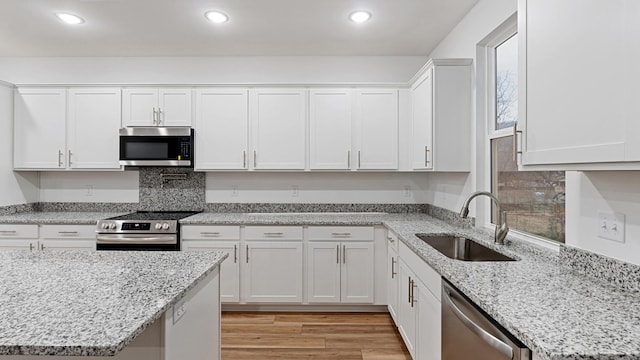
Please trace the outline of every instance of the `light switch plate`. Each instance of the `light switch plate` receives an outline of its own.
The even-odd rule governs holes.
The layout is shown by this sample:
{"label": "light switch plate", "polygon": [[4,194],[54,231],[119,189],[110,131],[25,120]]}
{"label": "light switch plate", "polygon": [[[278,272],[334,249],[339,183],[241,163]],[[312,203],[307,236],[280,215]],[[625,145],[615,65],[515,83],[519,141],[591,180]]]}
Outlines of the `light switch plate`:
{"label": "light switch plate", "polygon": [[598,237],[622,243],[626,242],[625,241],[625,215],[621,213],[608,212],[604,211],[598,211],[598,229],[597,231]]}
{"label": "light switch plate", "polygon": [[175,324],[183,317],[186,312],[186,308],[187,304],[186,300],[181,300],[173,306],[173,324]]}

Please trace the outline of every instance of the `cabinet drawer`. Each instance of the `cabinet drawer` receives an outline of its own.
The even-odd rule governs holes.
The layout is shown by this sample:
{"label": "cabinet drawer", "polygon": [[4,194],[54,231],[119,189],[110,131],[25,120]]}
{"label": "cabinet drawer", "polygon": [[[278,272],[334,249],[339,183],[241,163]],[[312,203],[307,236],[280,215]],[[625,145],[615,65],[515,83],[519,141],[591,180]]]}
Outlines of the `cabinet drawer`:
{"label": "cabinet drawer", "polygon": [[398,237],[395,233],[390,230],[387,230],[387,246],[392,249],[396,252],[398,252],[399,242],[400,242]]}
{"label": "cabinet drawer", "polygon": [[399,246],[399,256],[408,266],[413,272],[426,286],[439,302],[441,298],[441,276],[421,258],[402,242]]}
{"label": "cabinet drawer", "polygon": [[84,239],[95,239],[96,235],[96,225],[41,225],[41,239],[69,239],[73,238]]}
{"label": "cabinet drawer", "polygon": [[219,240],[240,240],[240,226],[226,226],[196,225],[187,225],[181,227],[181,238],[186,239],[196,239]]}
{"label": "cabinet drawer", "polygon": [[23,238],[38,239],[38,225],[26,224],[0,224],[0,238]]}
{"label": "cabinet drawer", "polygon": [[301,241],[303,238],[303,232],[302,227],[298,226],[249,226],[245,227],[244,238],[247,240],[296,240]]}
{"label": "cabinet drawer", "polygon": [[373,241],[374,239],[374,231],[373,227],[351,227],[343,226],[339,227],[329,226],[313,226],[308,228],[308,240],[315,241],[319,241],[326,240],[330,241],[343,240],[347,240],[354,241],[352,240]]}

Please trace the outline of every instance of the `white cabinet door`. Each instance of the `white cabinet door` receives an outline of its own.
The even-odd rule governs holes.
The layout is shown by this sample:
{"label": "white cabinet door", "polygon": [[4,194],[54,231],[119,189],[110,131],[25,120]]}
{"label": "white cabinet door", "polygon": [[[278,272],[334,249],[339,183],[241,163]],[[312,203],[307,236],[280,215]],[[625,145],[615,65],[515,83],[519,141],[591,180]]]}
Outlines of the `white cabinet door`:
{"label": "white cabinet door", "polygon": [[122,96],[123,113],[122,120],[123,126],[127,127],[140,126],[157,126],[158,110],[158,90],[155,88],[129,88],[123,89]]}
{"label": "white cabinet door", "polygon": [[351,91],[347,89],[318,89],[310,91],[310,141],[309,145],[310,153],[310,169],[346,170],[351,168],[351,136],[352,120]]}
{"label": "white cabinet door", "polygon": [[159,126],[192,126],[192,103],[191,98],[192,90],[188,88],[162,88],[158,90],[158,113],[157,122]]}
{"label": "white cabinet door", "polygon": [[303,262],[302,241],[285,241],[281,242],[261,241],[254,241],[245,243],[245,257],[242,263],[242,300],[249,303],[302,303],[303,271]]}
{"label": "white cabinet door", "polygon": [[414,290],[413,285],[416,278],[410,268],[400,259],[399,268],[399,280],[400,284],[398,312],[398,317],[399,321],[397,323],[400,334],[408,350],[414,359],[416,359],[417,323],[417,310],[415,301],[412,302],[411,295]]}
{"label": "white cabinet door", "polygon": [[341,291],[341,302],[346,303],[373,303],[374,299],[374,243],[368,242],[342,242],[342,249]]}
{"label": "white cabinet door", "polygon": [[[522,165],[545,169],[544,165],[562,164],[560,168],[589,169],[592,164],[640,160],[640,147],[637,140],[640,135],[640,89],[637,85],[640,80],[640,72],[637,66],[640,61],[640,44],[637,39],[640,28],[637,16],[640,11],[640,2],[624,0],[601,1],[597,0],[520,0],[518,8],[519,72],[519,127],[523,132],[521,142],[522,152]],[[597,72],[597,64],[608,64],[606,73]]]}
{"label": "white cabinet door", "polygon": [[308,242],[306,249],[307,254],[306,263],[307,270],[306,277],[307,299],[309,303],[339,303],[341,300],[341,274],[341,264],[340,260],[341,248],[340,242],[323,242]]}
{"label": "white cabinet door", "polygon": [[40,241],[40,250],[83,250],[92,251],[96,250],[96,239],[75,239],[71,240],[51,239],[44,239]]}
{"label": "white cabinet door", "polygon": [[240,257],[239,250],[239,242],[235,241],[190,240],[183,240],[181,244],[183,251],[201,251],[216,250],[226,252],[230,255],[222,262],[220,270],[220,301],[226,303],[235,303],[239,302],[240,284],[240,280],[239,261]]}
{"label": "white cabinet door", "polygon": [[413,169],[431,169],[433,164],[431,155],[433,151],[433,68],[426,71],[420,79],[413,85],[411,90],[412,112],[412,163]]}
{"label": "white cabinet door", "polygon": [[398,168],[398,91],[394,89],[362,89],[355,91],[355,134],[358,141],[356,161],[356,168],[361,169],[384,170],[394,170]]}
{"label": "white cabinet door", "polygon": [[387,247],[387,293],[388,309],[392,317],[397,324],[398,318],[397,314],[398,310],[398,300],[399,296],[398,289],[399,285],[398,262],[398,256],[396,251],[391,245]]}
{"label": "white cabinet door", "polygon": [[418,286],[415,291],[416,302],[418,307],[417,322],[417,335],[420,340],[416,345],[416,360],[441,360],[441,303],[427,288],[424,284],[418,281]]}
{"label": "white cabinet door", "polygon": [[305,169],[306,149],[306,91],[299,89],[259,89],[250,91],[250,104],[252,133],[253,167],[257,169],[294,169],[301,170]]}
{"label": "white cabinet door", "polygon": [[121,88],[78,88],[68,90],[69,105],[68,116],[68,143],[66,156],[68,168],[97,169],[119,169],[119,138],[118,131],[121,125]]}
{"label": "white cabinet door", "polygon": [[196,120],[195,143],[197,156],[195,158],[195,170],[226,169],[248,169],[248,102],[246,89],[203,89],[196,92]]}
{"label": "white cabinet door", "polygon": [[65,140],[66,118],[66,90],[54,88],[37,89],[33,88],[16,89],[14,109],[14,169],[64,169],[66,165],[64,153],[66,148]]}
{"label": "white cabinet door", "polygon": [[28,239],[0,239],[0,250],[38,250],[38,240]]}

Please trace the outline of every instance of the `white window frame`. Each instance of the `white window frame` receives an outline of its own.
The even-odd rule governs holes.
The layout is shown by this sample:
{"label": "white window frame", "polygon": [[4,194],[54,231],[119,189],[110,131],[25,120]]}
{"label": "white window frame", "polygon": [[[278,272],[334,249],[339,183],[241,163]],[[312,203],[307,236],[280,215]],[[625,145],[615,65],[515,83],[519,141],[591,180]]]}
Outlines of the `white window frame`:
{"label": "white window frame", "polygon": [[[478,189],[492,190],[492,140],[504,137],[513,136],[513,127],[496,130],[495,117],[495,75],[496,66],[495,49],[504,42],[517,33],[517,13],[514,13],[505,21],[480,42],[477,46],[476,68],[477,74],[476,112],[477,122],[477,144],[478,154],[483,154],[477,158],[477,175],[476,180]],[[536,244],[552,250],[559,251],[561,244],[555,241],[516,230],[510,229],[509,235],[518,239]],[[491,221],[492,203],[486,200],[477,202],[476,213],[476,226],[492,230],[496,227]]]}

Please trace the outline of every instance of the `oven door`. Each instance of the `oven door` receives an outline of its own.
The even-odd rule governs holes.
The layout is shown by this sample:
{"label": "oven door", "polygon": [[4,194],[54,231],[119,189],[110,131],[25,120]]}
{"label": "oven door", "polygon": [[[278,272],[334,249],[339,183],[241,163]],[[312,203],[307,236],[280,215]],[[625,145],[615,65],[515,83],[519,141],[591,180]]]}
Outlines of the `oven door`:
{"label": "oven door", "polygon": [[96,238],[97,240],[97,250],[118,250],[141,251],[180,251],[180,245],[177,234],[98,234]]}
{"label": "oven door", "polygon": [[120,130],[120,165],[129,166],[174,166],[191,167],[193,163],[193,129],[189,128],[179,128],[142,127],[140,128],[124,128]]}

